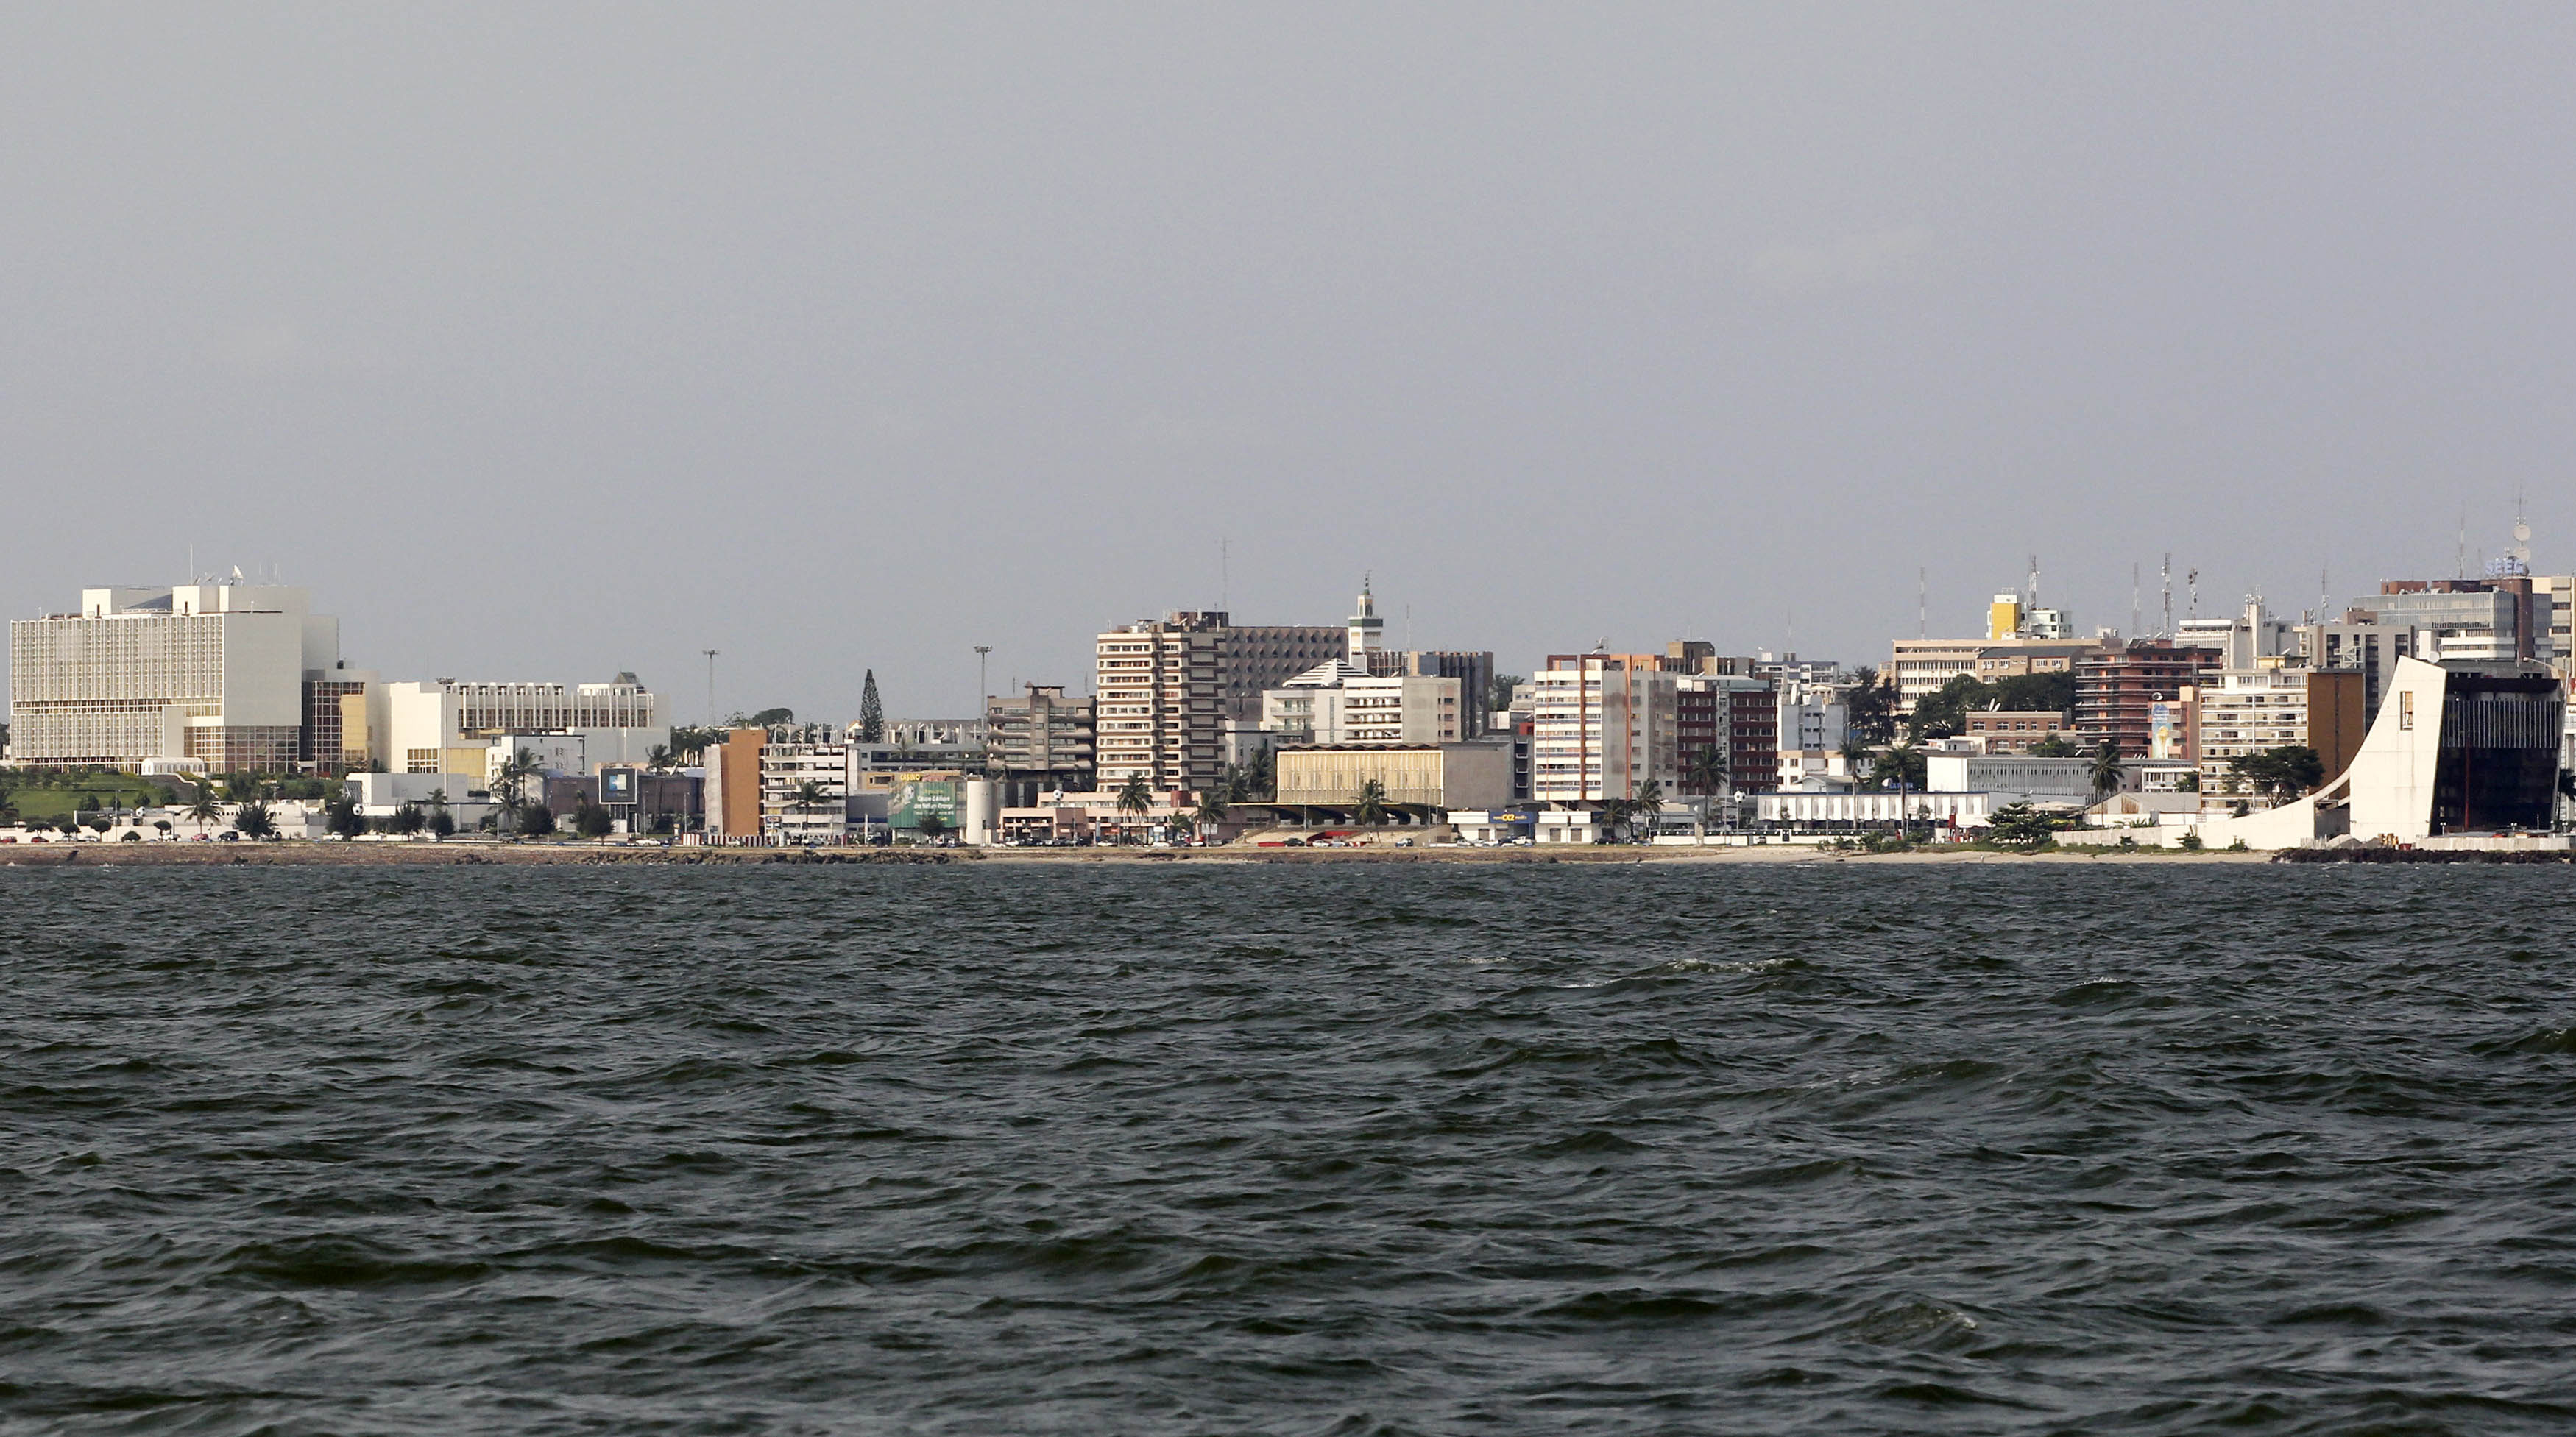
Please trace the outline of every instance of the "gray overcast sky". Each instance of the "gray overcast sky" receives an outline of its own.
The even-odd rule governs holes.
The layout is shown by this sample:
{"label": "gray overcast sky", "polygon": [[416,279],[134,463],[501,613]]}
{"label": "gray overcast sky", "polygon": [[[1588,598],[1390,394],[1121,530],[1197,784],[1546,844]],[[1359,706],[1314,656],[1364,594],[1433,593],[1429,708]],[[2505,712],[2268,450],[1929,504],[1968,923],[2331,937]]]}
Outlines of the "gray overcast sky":
{"label": "gray overcast sky", "polygon": [[2292,610],[2396,575],[2449,574],[2464,503],[2473,547],[2495,553],[2526,485],[2543,570],[2576,569],[2569,491],[2576,11],[2564,6],[1394,7],[9,5],[0,24],[0,603],[13,618],[69,604],[84,583],[173,581],[193,539],[201,567],[275,563],[342,618],[349,659],[398,677],[595,678],[629,667],[701,718],[705,647],[723,649],[718,703],[850,717],[871,664],[897,716],[970,709],[976,642],[993,644],[993,678],[1088,683],[1091,633],[1166,609],[1218,603],[1220,536],[1232,539],[1231,606],[1247,622],[1337,622],[1367,569],[1399,642],[1496,649],[1514,672],[1548,651],[1695,637],[1872,662],[1916,626],[1916,569],[1928,568],[1933,631],[1967,631],[2033,552],[2079,624],[2129,626],[2130,570],[2170,550],[2216,608],[2257,585]]}

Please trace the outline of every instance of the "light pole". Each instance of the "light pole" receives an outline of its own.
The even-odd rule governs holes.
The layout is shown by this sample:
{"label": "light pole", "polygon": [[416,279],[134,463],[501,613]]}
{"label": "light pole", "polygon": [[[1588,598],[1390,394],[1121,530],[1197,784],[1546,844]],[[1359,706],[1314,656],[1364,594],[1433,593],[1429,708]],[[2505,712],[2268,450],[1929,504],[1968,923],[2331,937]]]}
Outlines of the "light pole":
{"label": "light pole", "polygon": [[[979,727],[983,727],[988,719],[989,701],[987,667],[987,658],[993,646],[980,644],[972,646],[978,656],[979,676],[979,688],[978,705],[972,721]],[[990,773],[989,743],[991,738],[988,732],[985,742],[985,772]]]}
{"label": "light pole", "polygon": [[715,661],[719,652],[716,648],[702,651],[708,663],[707,711],[709,729],[713,728],[716,722],[715,703]]}

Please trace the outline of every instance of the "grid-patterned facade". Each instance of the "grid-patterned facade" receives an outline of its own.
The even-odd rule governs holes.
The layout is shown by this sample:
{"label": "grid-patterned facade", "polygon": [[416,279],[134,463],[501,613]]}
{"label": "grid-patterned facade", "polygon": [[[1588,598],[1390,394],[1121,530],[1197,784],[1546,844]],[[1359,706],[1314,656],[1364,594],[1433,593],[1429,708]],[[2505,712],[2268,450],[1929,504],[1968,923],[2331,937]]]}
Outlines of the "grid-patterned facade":
{"label": "grid-patterned facade", "polygon": [[19,762],[28,764],[129,766],[165,753],[172,709],[177,720],[219,718],[224,708],[225,620],[221,615],[119,614],[96,617],[66,615],[11,622],[12,747]]}
{"label": "grid-patterned facade", "polygon": [[447,689],[457,697],[457,729],[470,733],[544,732],[568,729],[653,728],[659,697],[635,684],[569,685],[551,682],[447,682]]}

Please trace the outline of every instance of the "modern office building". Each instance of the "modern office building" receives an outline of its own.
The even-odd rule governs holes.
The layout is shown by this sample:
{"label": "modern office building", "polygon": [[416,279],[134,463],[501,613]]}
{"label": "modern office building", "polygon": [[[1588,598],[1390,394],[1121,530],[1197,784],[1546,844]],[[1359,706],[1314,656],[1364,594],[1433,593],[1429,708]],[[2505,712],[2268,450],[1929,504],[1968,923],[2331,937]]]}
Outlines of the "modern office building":
{"label": "modern office building", "polygon": [[2552,597],[2545,592],[2536,594],[2529,575],[2501,575],[2497,577],[2384,581],[2378,594],[2352,601],[2345,621],[2413,633],[2412,654],[2430,660],[2476,663],[2545,662],[2553,656],[2549,631],[2557,617]]}
{"label": "modern office building", "polygon": [[[154,759],[215,771],[292,771],[302,765],[338,766],[338,751],[317,759],[306,731],[311,683],[362,682],[341,666],[338,620],[311,612],[309,592],[299,587],[229,582],[162,587],[105,587],[84,590],[79,610],[11,622],[11,740],[15,762],[36,767],[91,765],[135,769]],[[326,705],[336,717],[342,692],[334,688]]]}

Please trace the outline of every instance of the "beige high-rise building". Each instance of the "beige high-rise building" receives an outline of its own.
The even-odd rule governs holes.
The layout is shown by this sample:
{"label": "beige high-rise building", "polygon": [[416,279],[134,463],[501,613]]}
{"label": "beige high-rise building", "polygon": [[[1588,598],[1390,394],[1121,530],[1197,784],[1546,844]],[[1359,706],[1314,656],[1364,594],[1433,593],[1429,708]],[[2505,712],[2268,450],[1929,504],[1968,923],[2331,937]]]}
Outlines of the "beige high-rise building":
{"label": "beige high-rise building", "polygon": [[1205,790],[1223,775],[1225,722],[1258,718],[1261,692],[1344,652],[1346,629],[1330,626],[1233,626],[1223,611],[1179,611],[1097,635],[1094,713],[1097,786],[1114,789],[1140,774],[1156,790]]}

